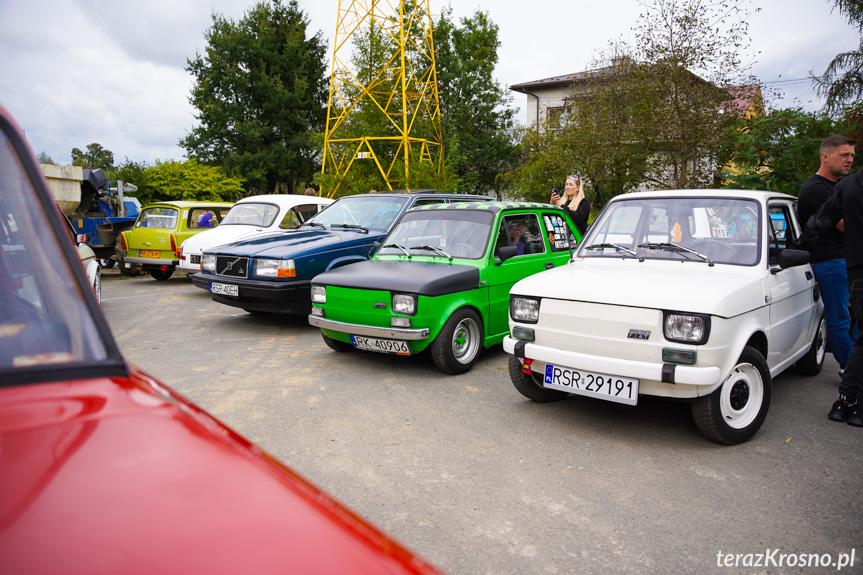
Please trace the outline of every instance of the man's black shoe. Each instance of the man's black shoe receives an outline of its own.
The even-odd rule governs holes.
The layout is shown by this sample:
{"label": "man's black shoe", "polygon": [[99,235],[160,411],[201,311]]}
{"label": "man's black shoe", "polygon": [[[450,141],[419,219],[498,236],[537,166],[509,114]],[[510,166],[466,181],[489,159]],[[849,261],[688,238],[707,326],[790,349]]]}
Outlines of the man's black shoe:
{"label": "man's black shoe", "polygon": [[853,404],[849,404],[839,398],[833,405],[831,410],[828,415],[828,419],[839,422],[847,422],[852,410],[857,405]]}
{"label": "man's black shoe", "polygon": [[863,406],[859,404],[854,405],[847,419],[847,424],[859,427],[863,427]]}

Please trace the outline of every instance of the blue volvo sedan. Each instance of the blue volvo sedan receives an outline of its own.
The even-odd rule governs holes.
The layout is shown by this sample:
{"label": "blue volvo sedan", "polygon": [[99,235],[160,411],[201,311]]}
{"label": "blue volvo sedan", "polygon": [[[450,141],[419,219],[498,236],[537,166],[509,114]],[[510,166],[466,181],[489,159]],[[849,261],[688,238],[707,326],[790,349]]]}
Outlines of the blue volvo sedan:
{"label": "blue volvo sedan", "polygon": [[193,285],[211,292],[213,301],[243,309],[251,313],[308,314],[311,308],[310,291],[311,280],[318,274],[338,267],[368,259],[375,242],[382,240],[406,211],[414,206],[441,203],[491,201],[488,197],[455,193],[447,194],[424,190],[409,192],[393,192],[355,195],[342,197],[297,229],[281,231],[205,250],[202,259],[202,271],[192,276]]}

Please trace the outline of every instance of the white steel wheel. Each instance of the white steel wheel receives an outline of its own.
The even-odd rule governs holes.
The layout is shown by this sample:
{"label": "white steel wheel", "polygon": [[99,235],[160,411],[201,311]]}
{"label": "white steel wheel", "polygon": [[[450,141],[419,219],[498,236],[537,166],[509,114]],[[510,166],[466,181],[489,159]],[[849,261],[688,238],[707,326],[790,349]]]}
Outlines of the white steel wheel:
{"label": "white steel wheel", "polygon": [[759,372],[752,364],[742,363],[735,366],[728,378],[720,389],[719,401],[720,409],[723,419],[728,426],[734,429],[743,429],[752,423],[758,415],[763,400],[764,392],[763,381]]}
{"label": "white steel wheel", "polygon": [[754,348],[746,346],[737,363],[721,386],[708,396],[698,398],[692,404],[693,417],[697,426],[702,433],[713,441],[728,444],[736,444],[744,442],[754,436],[763,423],[770,405],[772,382],[768,366],[762,355]]}

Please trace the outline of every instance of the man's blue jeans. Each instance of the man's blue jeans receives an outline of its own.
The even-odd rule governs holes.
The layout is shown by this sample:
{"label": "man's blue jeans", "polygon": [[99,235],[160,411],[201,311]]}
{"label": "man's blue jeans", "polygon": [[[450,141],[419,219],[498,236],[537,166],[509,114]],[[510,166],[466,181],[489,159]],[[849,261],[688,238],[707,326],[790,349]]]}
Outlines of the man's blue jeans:
{"label": "man's blue jeans", "polygon": [[846,366],[849,354],[858,330],[855,324],[854,334],[849,334],[850,321],[849,316],[849,288],[844,258],[812,264],[813,271],[820,288],[825,307],[826,323],[829,341],[832,353],[842,369]]}

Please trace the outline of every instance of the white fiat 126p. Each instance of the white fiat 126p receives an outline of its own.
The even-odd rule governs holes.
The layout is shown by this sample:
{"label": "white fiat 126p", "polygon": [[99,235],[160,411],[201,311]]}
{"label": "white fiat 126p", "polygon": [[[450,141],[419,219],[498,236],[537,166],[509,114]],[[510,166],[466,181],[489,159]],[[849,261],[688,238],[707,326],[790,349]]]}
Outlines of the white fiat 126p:
{"label": "white fiat 126p", "polygon": [[732,445],[750,439],[764,422],[771,401],[771,379],[794,364],[803,374],[816,375],[823,365],[827,340],[822,301],[805,251],[796,248],[801,229],[795,215],[795,197],[779,193],[727,190],[676,190],[618,195],[605,206],[568,264],[516,282],[510,293],[510,335],[504,339],[512,382],[521,394],[537,402],[555,401],[573,394],[633,405],[644,395],[691,400],[695,424],[709,439]]}

